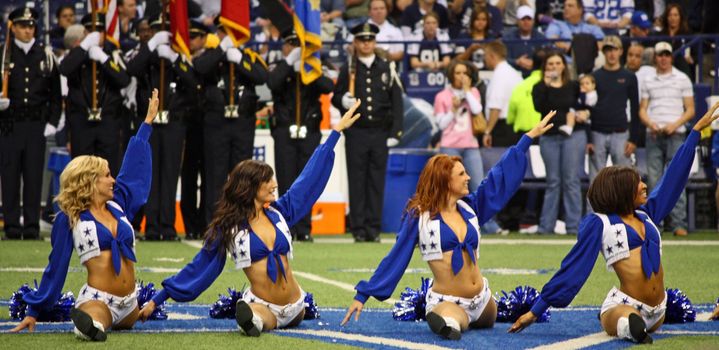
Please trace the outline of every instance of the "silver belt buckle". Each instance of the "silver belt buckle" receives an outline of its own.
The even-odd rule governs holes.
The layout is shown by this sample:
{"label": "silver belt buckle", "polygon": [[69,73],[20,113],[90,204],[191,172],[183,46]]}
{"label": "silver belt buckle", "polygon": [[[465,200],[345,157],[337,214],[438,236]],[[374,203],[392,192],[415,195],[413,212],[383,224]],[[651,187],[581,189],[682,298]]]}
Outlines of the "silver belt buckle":
{"label": "silver belt buckle", "polygon": [[91,109],[90,107],[88,110],[88,121],[97,121],[97,122],[101,121],[101,118],[102,108],[97,107],[99,108]]}
{"label": "silver belt buckle", "polygon": [[161,111],[159,111],[157,116],[156,117],[153,121],[154,124],[168,124],[169,122],[169,111],[165,110]]}
{"label": "silver belt buckle", "polygon": [[239,117],[238,106],[239,105],[226,105],[224,111],[224,117],[230,119],[235,119]]}

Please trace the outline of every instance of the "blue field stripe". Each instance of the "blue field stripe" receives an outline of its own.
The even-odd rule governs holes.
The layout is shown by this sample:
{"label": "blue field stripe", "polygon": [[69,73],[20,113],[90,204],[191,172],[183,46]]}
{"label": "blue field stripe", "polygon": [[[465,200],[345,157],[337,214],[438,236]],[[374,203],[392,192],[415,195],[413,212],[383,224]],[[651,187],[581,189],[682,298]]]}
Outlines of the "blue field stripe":
{"label": "blue field stripe", "polygon": [[[580,307],[575,309],[569,308],[552,314],[551,322],[532,325],[520,334],[506,334],[509,323],[497,323],[493,329],[473,330],[463,333],[462,339],[458,341],[443,340],[431,333],[425,322],[401,322],[392,320],[390,309],[367,309],[362,312],[360,322],[351,321],[347,326],[340,328],[339,324],[344,315],[344,309],[320,309],[321,319],[304,321],[299,327],[293,329],[304,333],[274,331],[273,334],[322,341],[328,343],[346,344],[368,348],[387,348],[388,345],[374,344],[360,340],[350,340],[312,334],[316,331],[326,331],[434,345],[447,348],[529,348],[546,345],[581,337],[602,331],[597,315],[597,309],[592,307]],[[145,333],[184,332],[238,332],[234,319],[213,319],[209,317],[209,305],[177,303],[168,303],[167,308],[168,313],[191,316],[200,318],[189,320],[172,319],[164,321],[151,321],[137,324],[134,330],[122,332]],[[719,322],[695,322],[686,324],[663,325],[658,333],[654,335],[655,340],[675,336],[677,332],[693,332],[718,335]],[[65,323],[39,323],[35,332],[44,333],[72,332],[72,323]],[[590,347],[592,349],[613,349],[631,346],[628,342],[616,339]],[[9,320],[0,321],[0,333],[5,333],[13,326]],[[714,305],[695,305],[697,312],[709,312]],[[2,301],[0,305],[7,308],[7,301]]]}

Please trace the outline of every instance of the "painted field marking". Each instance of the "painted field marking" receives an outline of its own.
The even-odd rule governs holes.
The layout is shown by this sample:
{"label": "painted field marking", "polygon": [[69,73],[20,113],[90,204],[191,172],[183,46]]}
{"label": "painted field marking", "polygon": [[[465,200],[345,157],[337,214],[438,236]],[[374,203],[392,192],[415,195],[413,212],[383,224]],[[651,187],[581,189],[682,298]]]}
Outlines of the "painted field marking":
{"label": "painted field marking", "polygon": [[[334,286],[343,290],[355,293],[354,285],[343,282],[330,279],[314,274],[295,270],[293,270],[292,273],[297,276],[314,281]],[[198,248],[202,248],[202,243],[195,241],[182,241],[187,245]],[[394,305],[398,300],[389,298],[383,302],[389,304]]]}
{"label": "painted field marking", "polygon": [[[180,271],[180,268],[150,267],[141,267],[135,266],[135,272],[161,273],[176,273]],[[43,267],[0,267],[0,272],[19,272],[40,273],[44,272],[45,268]],[[74,267],[70,267],[67,272],[84,272],[87,270],[84,268]]]}
{"label": "painted field marking", "polygon": [[277,333],[282,333],[308,335],[314,337],[324,337],[355,341],[373,344],[390,346],[408,349],[433,350],[449,350],[450,348],[429,344],[412,342],[394,339],[356,334],[322,330],[292,330],[287,329],[283,330],[278,330]]}
{"label": "painted field marking", "polygon": [[[481,243],[483,245],[567,245],[573,245],[576,243],[576,239],[508,239],[486,238],[482,238]],[[675,241],[664,241],[661,243],[665,246],[719,246],[719,241],[715,240],[680,241]],[[355,244],[354,239],[350,238],[316,238],[312,244]],[[387,244],[392,245],[396,241],[393,239],[382,239],[380,244]]]}
{"label": "painted field marking", "polygon": [[607,335],[604,331],[596,333],[581,337],[559,342],[554,343],[532,348],[532,350],[569,350],[578,349],[611,341],[617,338]]}

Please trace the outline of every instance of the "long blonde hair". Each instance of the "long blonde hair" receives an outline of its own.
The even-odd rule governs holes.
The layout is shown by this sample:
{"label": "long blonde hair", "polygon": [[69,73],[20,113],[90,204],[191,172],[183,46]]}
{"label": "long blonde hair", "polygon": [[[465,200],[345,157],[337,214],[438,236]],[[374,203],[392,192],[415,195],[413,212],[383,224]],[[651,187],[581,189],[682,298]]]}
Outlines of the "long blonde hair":
{"label": "long blonde hair", "polygon": [[68,216],[71,228],[75,226],[79,219],[80,213],[90,207],[93,194],[97,193],[96,182],[98,178],[103,175],[108,166],[108,162],[104,159],[96,156],[86,156],[75,157],[66,167],[60,176],[60,190],[58,195],[54,199],[58,204],[61,210]]}

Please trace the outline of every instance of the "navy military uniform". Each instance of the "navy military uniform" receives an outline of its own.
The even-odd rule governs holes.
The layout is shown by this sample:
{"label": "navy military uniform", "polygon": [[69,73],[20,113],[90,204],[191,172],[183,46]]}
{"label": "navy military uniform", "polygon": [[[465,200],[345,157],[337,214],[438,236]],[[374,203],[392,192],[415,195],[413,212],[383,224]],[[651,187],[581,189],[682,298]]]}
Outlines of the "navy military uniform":
{"label": "navy military uniform", "polygon": [[[119,169],[123,136],[122,134],[123,126],[129,116],[122,112],[123,97],[119,91],[130,83],[130,76],[126,73],[125,65],[118,47],[106,40],[101,49],[108,57],[103,63],[95,62],[97,69],[95,85],[97,98],[97,106],[99,113],[99,119],[92,116],[92,61],[88,53],[96,46],[91,46],[87,49],[80,46],[71,49],[60,65],[60,73],[67,77],[68,93],[66,104],[66,112],[70,133],[71,153],[72,157],[83,155],[94,155],[99,156],[107,160],[112,174],[116,174]],[[104,21],[103,16],[98,16],[95,22],[96,31],[104,31]],[[86,15],[81,21],[89,32],[92,23],[91,15]]]}
{"label": "navy military uniform", "polygon": [[[135,56],[127,65],[127,72],[138,80],[137,94],[138,114],[143,116],[147,113],[148,101],[154,88],[162,91],[162,107],[153,123],[153,133],[150,138],[153,156],[152,185],[144,211],[146,219],[145,238],[149,240],[174,240],[178,237],[174,227],[175,221],[175,201],[181,166],[183,147],[186,131],[186,122],[197,110],[201,88],[199,81],[191,64],[185,57],[175,52],[166,44],[151,48],[147,43],[143,43]],[[164,86],[160,90],[161,61],[164,61]],[[163,50],[172,57],[161,57],[159,51]],[[155,24],[159,25],[159,20],[150,24],[155,29]]]}
{"label": "navy military uniform", "polygon": [[[363,101],[358,110],[362,117],[351,128],[345,131],[345,143],[349,188],[350,210],[350,229],[357,241],[378,241],[380,232],[385,174],[388,152],[388,145],[398,142],[402,132],[403,106],[402,89],[395,71],[387,60],[375,55],[362,60],[355,57],[352,64],[355,76],[354,97]],[[333,105],[343,113],[347,111],[347,106],[342,101],[349,89],[350,68],[346,65],[341,69],[332,100]],[[374,40],[379,29],[375,24],[366,23],[357,26],[351,30],[356,40]],[[372,62],[369,66],[364,62]]]}
{"label": "navy military uniform", "polygon": [[[272,93],[274,104],[274,113],[271,118],[271,134],[274,140],[275,169],[280,197],[286,192],[302,170],[321,140],[320,123],[322,118],[321,107],[319,99],[321,94],[331,93],[334,84],[328,77],[321,76],[308,85],[301,84],[300,74],[296,71],[294,66],[299,64],[299,60],[290,64],[286,58],[277,63],[268,80],[268,86]],[[300,240],[310,240],[311,222],[310,213],[291,228],[293,236]],[[283,35],[284,42],[294,46],[299,44],[296,33],[292,31]],[[297,127],[296,103],[299,97],[299,125]],[[296,91],[299,85],[299,96]]]}
{"label": "navy military uniform", "polygon": [[[9,72],[7,97],[2,99],[3,109],[0,113],[0,175],[2,179],[2,205],[6,238],[13,239],[39,239],[39,225],[43,167],[47,134],[57,126],[61,112],[60,78],[54,56],[34,37],[28,42],[22,42],[15,36],[8,49],[8,57],[2,57],[4,69]],[[8,18],[19,28],[28,26],[35,27],[38,15],[34,10],[25,7],[14,10]],[[22,199],[22,213],[24,224],[20,226],[20,197],[21,179],[23,184]]]}
{"label": "navy military uniform", "polygon": [[[253,157],[257,104],[258,98],[254,86],[263,84],[267,81],[268,73],[265,64],[257,54],[248,49],[239,49],[227,47],[222,42],[218,47],[207,50],[193,60],[195,69],[202,77],[205,90],[203,107],[204,119],[204,142],[206,185],[205,219],[209,222],[215,209],[215,205],[219,198],[221,190],[232,168],[240,162]],[[240,50],[241,56],[239,63],[228,62],[228,54],[235,50]],[[234,102],[230,106],[230,68],[234,64],[233,96]],[[231,38],[225,37],[225,42]]]}

